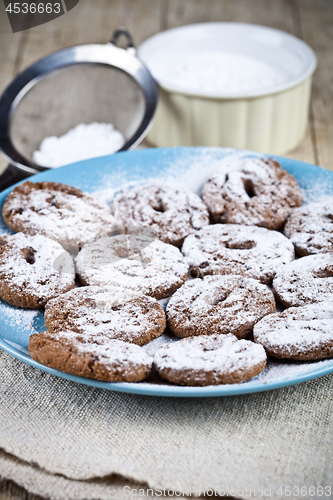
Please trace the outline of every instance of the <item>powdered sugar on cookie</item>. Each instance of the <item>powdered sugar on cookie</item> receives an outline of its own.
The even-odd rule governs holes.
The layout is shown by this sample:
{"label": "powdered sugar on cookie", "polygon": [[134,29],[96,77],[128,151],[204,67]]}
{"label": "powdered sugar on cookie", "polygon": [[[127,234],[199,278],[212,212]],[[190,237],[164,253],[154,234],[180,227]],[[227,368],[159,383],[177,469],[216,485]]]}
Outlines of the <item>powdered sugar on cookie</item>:
{"label": "powdered sugar on cookie", "polygon": [[180,246],[187,235],[209,224],[209,216],[206,206],[198,196],[192,192],[170,186],[156,182],[151,183],[122,191],[116,198],[121,217],[124,225],[142,225],[151,226],[157,231],[157,235],[161,241]]}
{"label": "powdered sugar on cookie", "polygon": [[32,335],[29,340],[29,353],[32,358],[55,369],[76,375],[111,382],[138,382],[145,379],[149,376],[152,365],[152,358],[142,349],[136,345],[117,340],[104,339],[104,342],[99,343],[92,341],[83,342],[76,333],[69,331],[61,332],[46,332]]}
{"label": "powdered sugar on cookie", "polygon": [[170,381],[185,385],[212,385],[224,383],[237,383],[249,379],[261,372],[266,364],[266,355],[263,347],[246,340],[239,340],[233,335],[218,335],[191,337],[172,344],[168,344],[159,348],[154,357],[154,365],[160,375]]}
{"label": "powdered sugar on cookie", "polygon": [[74,266],[71,256],[56,242],[41,235],[29,236],[22,233],[18,233],[14,235],[1,235],[0,240],[0,295],[3,300],[20,307],[37,308],[43,307],[48,300],[73,288],[75,279]]}
{"label": "powdered sugar on cookie", "polygon": [[273,294],[267,286],[253,279],[232,275],[226,276],[207,276],[203,279],[197,279],[186,282],[171,298],[167,307],[167,317],[169,326],[172,332],[179,337],[185,337],[209,334],[223,334],[232,333],[239,338],[250,338],[254,324],[267,314],[275,312],[275,302]]}
{"label": "powdered sugar on cookie", "polygon": [[188,268],[184,258],[177,248],[157,240],[154,241],[148,246],[138,253],[132,253],[128,250],[127,241],[123,234],[118,236],[102,238],[92,243],[85,245],[76,258],[76,267],[81,280],[86,285],[92,285],[103,286],[107,285],[118,286],[139,291],[143,294],[151,296],[157,299],[161,299],[170,295],[186,281]]}
{"label": "powdered sugar on cookie", "polygon": [[287,307],[294,306],[300,306],[309,303],[314,303],[329,300],[333,300],[333,253],[306,256],[283,267],[279,268],[273,282],[273,286],[274,292],[279,300]]}
{"label": "powdered sugar on cookie", "polygon": [[264,283],[270,283],[277,270],[294,259],[294,248],[290,241],[278,232],[258,227],[227,224],[216,224],[204,228],[200,231],[186,238],[182,248],[182,252],[186,258],[193,276],[203,276],[209,274],[237,274],[257,279]]}
{"label": "powdered sugar on cookie", "polygon": [[313,254],[322,253],[333,252],[333,196],[328,196],[314,202],[309,203],[294,210],[288,219],[284,229],[284,234],[291,240],[295,247],[297,255],[302,256]]}
{"label": "powdered sugar on cookie", "polygon": [[291,212],[292,208],[300,206],[302,201],[301,192],[295,179],[289,173],[282,169],[277,161],[270,159],[246,158],[222,163],[219,172],[204,185],[202,192],[202,197],[208,208],[213,222],[218,223],[227,223],[259,226],[274,230],[280,229]]}
{"label": "powdered sugar on cookie", "polygon": [[268,355],[284,359],[291,359],[307,361],[333,357],[333,302],[321,302],[318,304],[311,304],[301,307],[293,307],[288,309],[281,313],[272,314],[267,316],[254,326],[254,338],[256,342],[263,345]]}
{"label": "powdered sugar on cookie", "polygon": [[85,243],[112,232],[116,226],[116,221],[108,206],[102,204],[92,196],[77,189],[63,184],[48,182],[33,183],[29,181],[16,187],[7,198],[3,208],[3,216],[7,224],[16,231],[21,231],[29,235],[41,234],[57,241],[67,250],[74,253]]}
{"label": "powdered sugar on cookie", "polygon": [[139,292],[118,287],[92,287],[77,288],[48,302],[45,311],[45,325],[49,331],[71,330],[82,334],[82,338],[86,341],[99,338],[117,339],[141,345],[149,342],[163,333],[166,325],[165,314],[162,308],[155,299],[143,295]]}

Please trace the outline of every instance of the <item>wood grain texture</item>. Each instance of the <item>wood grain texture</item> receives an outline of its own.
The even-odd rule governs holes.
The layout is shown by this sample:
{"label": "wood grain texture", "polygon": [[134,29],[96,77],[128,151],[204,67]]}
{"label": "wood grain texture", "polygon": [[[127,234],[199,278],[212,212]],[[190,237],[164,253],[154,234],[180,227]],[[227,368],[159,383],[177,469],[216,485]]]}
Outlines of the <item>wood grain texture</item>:
{"label": "wood grain texture", "polygon": [[[19,55],[22,49],[24,42],[24,33],[22,32],[12,34],[9,22],[5,12],[4,4],[0,1],[0,77],[0,92],[2,92],[10,82],[18,71]],[[4,171],[7,165],[7,162],[0,153],[0,174]]]}
{"label": "wood grain texture", "polygon": [[313,125],[314,129],[313,132],[316,143],[318,162],[320,166],[333,170],[333,62],[333,2],[330,0],[318,0],[315,2],[311,0],[298,0],[300,22],[302,30],[302,37],[314,50],[318,59],[318,66],[314,76],[312,102]]}
{"label": "wood grain texture", "polygon": [[256,24],[269,26],[289,32],[293,34],[293,26],[291,12],[291,6],[289,0],[184,0],[169,0],[168,9],[168,28],[199,22],[246,22]]}
{"label": "wood grain texture", "polygon": [[[270,26],[293,34],[303,39],[312,46],[318,56],[318,68],[314,77],[309,126],[305,137],[299,147],[287,156],[310,163],[317,163],[324,167],[333,169],[333,51],[333,0],[90,0],[80,0],[78,6],[67,14],[47,24],[13,35],[0,0],[0,93],[16,74],[31,63],[53,51],[72,45],[84,43],[104,43],[109,40],[114,29],[124,24],[131,32],[137,44],[160,31],[181,25],[200,22],[223,21],[246,22]],[[41,500],[37,496],[29,494],[22,488],[9,481],[1,481],[0,486],[0,498],[4,500]],[[6,165],[6,161],[0,158],[0,172]]]}

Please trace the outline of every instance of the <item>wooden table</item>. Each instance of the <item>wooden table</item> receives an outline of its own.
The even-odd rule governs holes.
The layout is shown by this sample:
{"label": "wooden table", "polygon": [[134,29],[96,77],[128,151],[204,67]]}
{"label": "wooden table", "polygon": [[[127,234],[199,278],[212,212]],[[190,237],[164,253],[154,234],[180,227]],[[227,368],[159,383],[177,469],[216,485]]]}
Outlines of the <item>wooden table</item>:
{"label": "wooden table", "polygon": [[[126,26],[132,34],[137,45],[147,38],[160,31],[170,28],[191,23],[215,21],[234,21],[254,23],[273,27],[293,34],[307,42],[315,51],[318,58],[318,68],[314,77],[313,90],[308,128],[306,136],[298,148],[286,156],[325,167],[333,170],[333,80],[332,76],[333,60],[332,50],[333,44],[333,0],[80,0],[79,4],[67,14],[47,24],[15,34],[12,33],[1,1],[0,6],[0,93],[15,75],[33,62],[53,51],[72,45],[87,43],[104,43],[108,41],[114,29],[120,25]],[[0,485],[0,499],[24,499],[37,500],[37,496],[29,494],[22,488],[8,481],[2,481]],[[6,161],[0,158],[0,173],[6,168]]]}

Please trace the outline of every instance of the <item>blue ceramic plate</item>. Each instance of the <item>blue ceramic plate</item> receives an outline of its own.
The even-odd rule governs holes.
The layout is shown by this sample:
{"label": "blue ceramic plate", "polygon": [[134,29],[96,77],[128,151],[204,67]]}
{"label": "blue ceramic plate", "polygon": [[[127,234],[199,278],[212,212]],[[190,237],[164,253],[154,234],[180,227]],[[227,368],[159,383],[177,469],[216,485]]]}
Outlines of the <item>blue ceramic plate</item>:
{"label": "blue ceramic plate", "polygon": [[[44,172],[35,176],[34,181],[48,180],[70,184],[89,192],[106,201],[110,199],[112,190],[116,191],[122,186],[143,182],[151,178],[160,178],[197,191],[222,159],[228,155],[237,156],[254,156],[256,153],[214,148],[173,148],[171,149],[153,149],[119,153],[115,155],[88,160],[57,169]],[[333,372],[333,359],[309,363],[285,362],[269,360],[267,367],[262,374],[242,384],[201,387],[181,387],[159,381],[142,382],[137,384],[125,383],[107,383],[71,375],[47,367],[31,359],[27,351],[29,334],[44,331],[43,313],[36,311],[19,309],[0,300],[0,348],[24,362],[49,373],[75,382],[121,392],[159,396],[198,397],[235,395],[269,390],[306,381]],[[315,199],[325,194],[333,194],[333,172],[308,164],[285,158],[278,158],[282,166],[296,177],[302,189],[306,202]],[[167,342],[173,339],[167,337],[154,340],[148,347],[151,353],[162,342]],[[1,208],[8,194],[14,188],[10,188],[0,194],[0,202]],[[11,233],[1,218],[0,223],[0,233]]]}

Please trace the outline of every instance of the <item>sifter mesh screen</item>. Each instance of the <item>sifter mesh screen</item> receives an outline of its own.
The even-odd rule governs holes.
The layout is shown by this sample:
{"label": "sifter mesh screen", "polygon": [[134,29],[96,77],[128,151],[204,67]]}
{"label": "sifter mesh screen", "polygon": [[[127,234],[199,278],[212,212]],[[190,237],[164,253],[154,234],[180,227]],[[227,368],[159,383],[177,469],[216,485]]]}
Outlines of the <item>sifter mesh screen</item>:
{"label": "sifter mesh screen", "polygon": [[30,89],[17,104],[11,117],[10,126],[10,136],[14,146],[25,158],[32,162],[32,155],[45,137],[54,135],[59,136],[64,134],[70,129],[81,123],[90,123],[95,122],[112,123],[124,136],[126,141],[130,139],[140,126],[145,112],[145,101],[143,93],[140,87],[130,75],[114,67],[100,64],[84,63],[66,67],[60,70],[49,73],[35,84]]}

